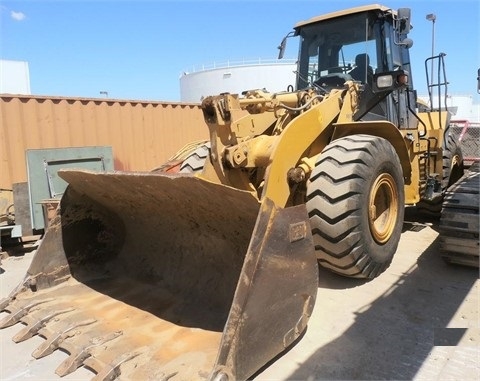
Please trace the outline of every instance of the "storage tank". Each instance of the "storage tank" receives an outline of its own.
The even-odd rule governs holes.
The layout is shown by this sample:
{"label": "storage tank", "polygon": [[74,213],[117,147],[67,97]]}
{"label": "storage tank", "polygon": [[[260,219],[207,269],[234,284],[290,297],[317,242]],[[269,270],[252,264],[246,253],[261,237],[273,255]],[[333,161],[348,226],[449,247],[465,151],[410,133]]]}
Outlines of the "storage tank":
{"label": "storage tank", "polygon": [[28,62],[24,61],[17,61],[0,59],[0,94],[16,94],[31,95],[29,69]]}
{"label": "storage tank", "polygon": [[296,77],[296,59],[269,60],[259,59],[258,60],[234,62],[229,62],[194,68],[190,71],[182,73],[180,77],[180,94],[181,102],[201,102],[202,98],[210,95],[214,95],[225,92],[241,94],[243,91],[255,89],[265,89],[269,92],[275,92],[286,91],[289,85],[294,86]]}

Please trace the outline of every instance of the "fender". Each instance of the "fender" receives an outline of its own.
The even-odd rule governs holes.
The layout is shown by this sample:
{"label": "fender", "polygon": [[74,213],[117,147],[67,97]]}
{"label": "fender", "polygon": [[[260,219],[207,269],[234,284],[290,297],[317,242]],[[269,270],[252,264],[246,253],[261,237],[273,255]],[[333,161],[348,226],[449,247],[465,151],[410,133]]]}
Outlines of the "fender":
{"label": "fender", "polygon": [[399,156],[405,178],[410,179],[412,171],[410,160],[409,150],[404,137],[398,129],[393,123],[386,121],[369,121],[367,122],[335,123],[334,126],[334,132],[332,136],[332,141],[349,135],[358,134],[367,134],[384,138],[390,142]]}

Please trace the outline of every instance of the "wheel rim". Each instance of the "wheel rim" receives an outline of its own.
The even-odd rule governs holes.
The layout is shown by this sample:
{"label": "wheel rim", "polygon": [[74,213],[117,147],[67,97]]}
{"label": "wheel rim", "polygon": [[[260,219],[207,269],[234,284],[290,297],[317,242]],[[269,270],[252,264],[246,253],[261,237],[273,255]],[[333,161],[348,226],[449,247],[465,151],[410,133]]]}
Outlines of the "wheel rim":
{"label": "wheel rim", "polygon": [[399,203],[396,184],[392,176],[387,173],[383,173],[376,179],[371,189],[369,200],[369,207],[368,209],[370,230],[375,241],[380,244],[386,243],[390,238],[396,226]]}

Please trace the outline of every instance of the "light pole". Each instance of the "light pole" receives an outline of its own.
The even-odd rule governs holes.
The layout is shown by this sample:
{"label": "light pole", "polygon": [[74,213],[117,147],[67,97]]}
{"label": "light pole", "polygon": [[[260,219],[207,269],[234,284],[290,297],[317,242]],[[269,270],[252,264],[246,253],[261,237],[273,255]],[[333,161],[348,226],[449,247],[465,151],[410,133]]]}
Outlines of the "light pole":
{"label": "light pole", "polygon": [[103,95],[107,98],[108,98],[108,91],[100,91],[100,94]]}
{"label": "light pole", "polygon": [[[435,27],[436,15],[432,13],[426,15],[426,19],[429,21],[432,21],[432,51],[431,55],[433,59],[435,48]],[[432,83],[433,81],[433,71],[434,67],[433,60],[432,58],[431,65],[431,73]]]}

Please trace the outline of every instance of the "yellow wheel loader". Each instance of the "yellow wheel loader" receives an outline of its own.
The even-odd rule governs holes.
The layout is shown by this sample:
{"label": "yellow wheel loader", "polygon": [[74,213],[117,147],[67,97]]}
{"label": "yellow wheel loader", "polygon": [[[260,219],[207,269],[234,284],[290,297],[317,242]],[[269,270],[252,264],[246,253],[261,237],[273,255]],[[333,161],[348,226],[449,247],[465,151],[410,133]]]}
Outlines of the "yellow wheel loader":
{"label": "yellow wheel loader", "polygon": [[347,277],[375,278],[390,265],[400,237],[405,205],[431,201],[443,193],[445,185],[444,157],[449,134],[449,112],[444,108],[417,104],[412,78],[409,55],[410,10],[371,5],[328,14],[297,23],[280,45],[280,56],[289,37],[297,36],[300,41],[296,89],[273,94],[263,90],[250,90],[241,95],[227,94],[205,97],[201,106],[210,134],[210,144],[201,147],[205,162],[190,173],[134,172],[97,173],[80,170],[62,170],[59,175],[70,184],[22,283],[1,304],[3,328],[21,322],[23,327],[13,339],[20,342],[38,334],[46,340],[32,355],[37,359],[60,349],[70,355],[55,371],[64,376],[83,366],[93,371],[95,380],[129,379],[136,380],[246,380],[290,345],[304,332],[315,302],[318,282],[318,263]]}

